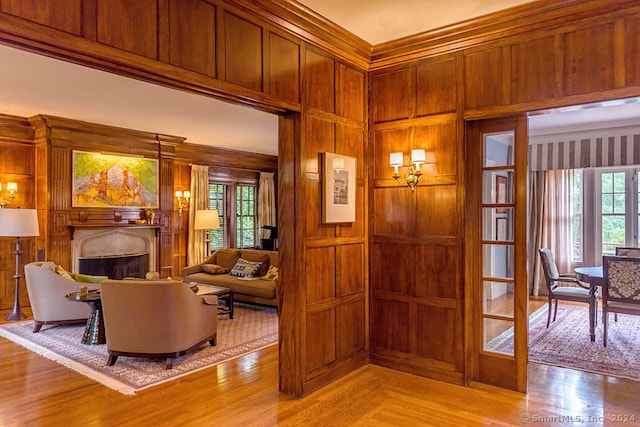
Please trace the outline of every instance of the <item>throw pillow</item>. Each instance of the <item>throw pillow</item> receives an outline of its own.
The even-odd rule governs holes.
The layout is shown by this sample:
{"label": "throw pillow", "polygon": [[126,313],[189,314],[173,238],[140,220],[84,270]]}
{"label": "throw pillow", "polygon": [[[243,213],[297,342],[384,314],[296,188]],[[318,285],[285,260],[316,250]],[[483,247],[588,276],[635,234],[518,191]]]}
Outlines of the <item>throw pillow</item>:
{"label": "throw pillow", "polygon": [[260,262],[261,266],[256,274],[258,277],[266,275],[270,265],[270,256],[267,254],[258,252],[242,251],[242,258],[248,261],[256,262]]}
{"label": "throw pillow", "polygon": [[69,272],[68,272],[60,265],[58,265],[55,270],[57,274],[66,279],[73,281],[75,281],[74,279]]}
{"label": "throw pillow", "polygon": [[207,273],[212,274],[224,274],[229,273],[229,269],[216,264],[203,264],[202,266],[202,270]]}
{"label": "throw pillow", "polygon": [[236,249],[219,249],[214,252],[214,259],[212,262],[218,265],[228,268],[232,268],[236,263],[240,257],[240,250]]}
{"label": "throw pillow", "polygon": [[278,267],[272,265],[272,266],[269,267],[267,274],[261,277],[266,280],[274,281],[278,279]]}
{"label": "throw pillow", "polygon": [[231,276],[242,277],[254,277],[262,264],[259,262],[253,262],[245,260],[246,259],[239,258],[235,265],[229,273]]}

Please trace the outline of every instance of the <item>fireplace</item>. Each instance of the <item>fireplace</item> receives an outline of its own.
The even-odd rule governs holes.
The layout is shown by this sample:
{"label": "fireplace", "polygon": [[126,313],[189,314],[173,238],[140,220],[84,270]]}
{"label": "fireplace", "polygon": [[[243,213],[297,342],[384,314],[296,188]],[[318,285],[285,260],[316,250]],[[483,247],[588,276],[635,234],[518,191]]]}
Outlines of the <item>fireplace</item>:
{"label": "fireplace", "polygon": [[125,277],[133,277],[144,278],[147,271],[156,271],[156,230],[152,228],[112,227],[92,227],[88,228],[76,228],[73,236],[72,259],[72,270],[79,273],[97,275],[105,275],[112,279],[121,279]]}

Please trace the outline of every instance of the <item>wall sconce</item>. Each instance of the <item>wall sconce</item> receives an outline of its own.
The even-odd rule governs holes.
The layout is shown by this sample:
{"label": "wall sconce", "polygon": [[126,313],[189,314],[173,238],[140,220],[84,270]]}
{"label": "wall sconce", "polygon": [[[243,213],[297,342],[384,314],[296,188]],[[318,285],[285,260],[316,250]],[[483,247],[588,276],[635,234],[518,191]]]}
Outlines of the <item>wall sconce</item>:
{"label": "wall sconce", "polygon": [[[15,197],[15,193],[18,189],[17,184],[16,182],[8,182],[6,188],[6,189],[9,193],[9,200],[6,200],[4,197],[0,196],[0,208],[4,208],[7,204],[9,204],[13,201]],[[2,191],[2,185],[0,182],[0,191]]]}
{"label": "wall sconce", "polygon": [[[414,192],[422,173],[420,170],[420,164],[425,163],[426,159],[425,149],[415,149],[411,151],[411,164],[408,166],[403,165],[403,152],[394,152],[390,154],[390,164],[394,169],[394,174],[391,176],[401,184],[408,185]],[[403,178],[399,175],[399,167],[407,167],[409,167]]]}
{"label": "wall sconce", "polygon": [[179,190],[175,192],[175,196],[177,201],[178,207],[178,211],[179,215],[181,215],[184,208],[188,207],[190,198],[190,191],[179,191]]}

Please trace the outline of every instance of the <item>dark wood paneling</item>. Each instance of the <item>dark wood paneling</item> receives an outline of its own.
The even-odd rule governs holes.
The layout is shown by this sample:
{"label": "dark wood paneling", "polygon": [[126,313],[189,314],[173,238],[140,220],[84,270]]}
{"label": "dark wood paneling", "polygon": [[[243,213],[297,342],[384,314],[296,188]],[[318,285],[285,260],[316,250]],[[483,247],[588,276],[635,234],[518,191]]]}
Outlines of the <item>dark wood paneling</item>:
{"label": "dark wood paneling", "polygon": [[460,358],[458,346],[460,342],[460,336],[458,336],[456,325],[457,323],[455,310],[448,308],[417,304],[417,310],[416,344],[416,355],[450,363],[454,363]]}
{"label": "dark wood paneling", "polygon": [[408,295],[413,286],[414,276],[415,272],[413,250],[410,245],[402,244],[384,244],[378,243],[373,245],[372,252],[371,261],[375,267],[373,270],[373,279],[370,285],[374,291],[382,291],[404,295]]}
{"label": "dark wood paneling", "polygon": [[73,34],[77,35],[81,35],[82,31],[82,0],[0,0],[0,11],[6,13]]}
{"label": "dark wood paneling", "polygon": [[312,304],[333,299],[336,295],[335,281],[336,279],[336,247],[322,247],[320,248],[308,248],[306,254],[306,274],[307,292],[307,304]]}
{"label": "dark wood paneling", "polygon": [[411,83],[412,79],[412,74],[411,70],[402,70],[378,75],[373,77],[372,88],[372,108],[373,114],[372,121],[376,123],[394,120],[408,118],[412,116],[413,96],[412,89],[414,89]]}
{"label": "dark wood paneling", "polygon": [[252,23],[233,14],[225,12],[224,16],[225,70],[225,80],[229,82],[245,88],[260,91],[263,89],[263,59],[262,55],[263,47],[262,43],[263,31],[259,25]]}
{"label": "dark wood paneling", "polygon": [[640,66],[638,66],[638,58],[640,58],[640,17],[637,16],[633,17],[629,17],[625,23],[625,56],[624,54],[625,61],[626,83],[627,86],[640,86]]}
{"label": "dark wood paneling", "polygon": [[[430,177],[446,175],[455,175],[457,164],[457,122],[446,122],[416,127],[414,132],[415,144],[414,148],[423,148],[427,156],[427,163],[420,167],[426,177]],[[389,171],[393,168],[388,167]]]}
{"label": "dark wood paneling", "polygon": [[415,195],[407,186],[395,188],[376,188],[374,191],[374,202],[373,209],[375,212],[373,231],[375,235],[402,236],[407,236],[412,234],[415,220]]}
{"label": "dark wood paneling", "polygon": [[447,60],[425,64],[417,67],[416,86],[416,115],[420,116],[455,111],[457,103],[457,96],[456,63],[455,59],[447,59]]}
{"label": "dark wood paneling", "polygon": [[[415,235],[422,236],[456,236],[459,224],[459,218],[457,210],[457,188],[453,185],[434,185],[432,186],[421,186],[416,189],[415,194],[417,199],[416,228]],[[410,192],[409,188],[404,191]]]}
{"label": "dark wood paneling", "polygon": [[363,299],[351,303],[342,305],[336,308],[337,324],[336,328],[338,335],[337,353],[339,360],[356,353],[365,350],[365,322],[366,318],[365,313],[365,303]]}
{"label": "dark wood paneling", "polygon": [[345,296],[364,292],[365,288],[365,258],[364,244],[353,244],[337,246],[336,250],[337,258],[337,273],[339,278],[336,291],[337,296]]}
{"label": "dark wood paneling", "polygon": [[515,44],[511,48],[511,77],[513,103],[521,103],[552,98],[556,95],[557,84],[555,48],[555,37],[547,37]]}
{"label": "dark wood paneling", "polygon": [[459,295],[460,274],[459,255],[457,249],[453,244],[448,246],[437,244],[424,244],[416,247],[417,253],[416,257],[421,261],[416,263],[415,268],[415,277],[420,278],[416,280],[415,289],[415,293],[417,297],[445,298],[455,300]]}
{"label": "dark wood paneling", "polygon": [[342,64],[337,64],[337,77],[336,100],[336,113],[341,116],[362,122],[364,118],[364,107],[365,102],[364,89],[364,74],[348,67]]}
{"label": "dark wood paneling", "polygon": [[[180,67],[213,77],[216,77],[215,51],[216,9],[213,5],[202,0],[169,0],[169,62]],[[185,46],[190,46],[186,50]]]}
{"label": "dark wood paneling", "polygon": [[97,40],[101,43],[151,58],[158,58],[158,0],[137,0],[133,2],[126,0],[97,0]]}
{"label": "dark wood paneling", "polygon": [[279,35],[273,33],[269,33],[269,93],[273,95],[277,98],[293,102],[300,102],[300,45]]}
{"label": "dark wood paneling", "polygon": [[495,48],[470,54],[465,56],[465,91],[466,107],[471,109],[492,106],[503,105],[503,101],[504,93],[503,89],[504,75],[504,69],[503,52],[502,48]]}
{"label": "dark wood paneling", "polygon": [[613,24],[608,24],[565,33],[564,38],[564,94],[571,95],[592,92],[614,88],[614,56],[613,33]]}
{"label": "dark wood paneling", "polygon": [[335,333],[336,329],[335,308],[308,314],[307,327],[306,333],[307,339],[306,363],[307,371],[307,377],[313,377],[313,371],[317,370],[322,367],[336,360],[336,338]]}
{"label": "dark wood paneling", "polygon": [[371,322],[371,332],[373,341],[374,351],[379,351],[383,349],[406,353],[410,353],[410,337],[411,329],[409,324],[410,318],[410,310],[408,302],[393,301],[374,298],[373,303],[374,307]]}
{"label": "dark wood paneling", "polygon": [[403,152],[405,155],[404,164],[408,164],[410,159],[411,135],[411,129],[407,128],[396,129],[380,131],[376,131],[373,136],[374,154],[375,152],[374,165],[374,177],[376,180],[383,179],[391,179],[394,172],[393,168],[389,166],[390,157],[390,153],[395,152]]}
{"label": "dark wood paneling", "polygon": [[327,112],[335,112],[335,97],[334,93],[335,81],[335,76],[334,61],[329,57],[309,49],[305,50],[305,90],[303,94],[305,103],[309,107],[317,108]]}
{"label": "dark wood paneling", "polygon": [[278,156],[256,153],[251,153],[243,151],[214,147],[197,144],[183,143],[176,146],[176,158],[211,167],[223,167],[229,169],[235,169],[251,171],[258,171],[273,172],[277,170],[278,166]]}

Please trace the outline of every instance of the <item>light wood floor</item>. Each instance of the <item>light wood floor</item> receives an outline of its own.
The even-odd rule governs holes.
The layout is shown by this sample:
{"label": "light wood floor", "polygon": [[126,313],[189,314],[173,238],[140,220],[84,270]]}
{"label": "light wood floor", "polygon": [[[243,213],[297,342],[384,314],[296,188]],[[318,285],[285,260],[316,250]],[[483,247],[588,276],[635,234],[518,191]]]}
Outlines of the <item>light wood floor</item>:
{"label": "light wood floor", "polygon": [[[548,418],[543,423],[539,417],[579,417],[587,422],[581,425],[600,425],[602,422],[588,422],[589,418],[603,417],[612,425],[638,425],[640,421],[640,382],[609,377],[535,364],[530,365],[529,393],[525,395],[479,384],[462,387],[369,365],[302,399],[294,399],[278,392],[278,353],[275,345],[246,356],[141,392],[134,396],[123,395],[0,337],[0,426],[162,426],[214,426],[415,426],[422,425],[445,426],[501,426],[524,425],[520,421],[528,417],[529,425],[570,425],[568,418],[563,420]],[[635,416],[635,422],[613,423],[613,418],[620,415]],[[4,323],[5,312],[1,314],[0,323]]]}

